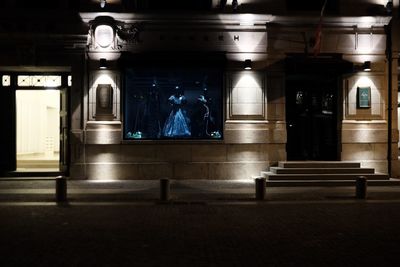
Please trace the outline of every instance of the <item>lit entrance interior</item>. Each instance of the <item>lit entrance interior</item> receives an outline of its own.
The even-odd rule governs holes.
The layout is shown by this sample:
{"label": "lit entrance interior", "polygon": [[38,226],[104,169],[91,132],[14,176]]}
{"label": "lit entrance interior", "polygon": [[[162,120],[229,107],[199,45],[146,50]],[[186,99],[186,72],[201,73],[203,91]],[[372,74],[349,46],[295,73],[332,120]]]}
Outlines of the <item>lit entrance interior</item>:
{"label": "lit entrance interior", "polygon": [[17,170],[22,172],[43,171],[59,171],[60,153],[60,90],[16,90],[16,110],[17,160]]}

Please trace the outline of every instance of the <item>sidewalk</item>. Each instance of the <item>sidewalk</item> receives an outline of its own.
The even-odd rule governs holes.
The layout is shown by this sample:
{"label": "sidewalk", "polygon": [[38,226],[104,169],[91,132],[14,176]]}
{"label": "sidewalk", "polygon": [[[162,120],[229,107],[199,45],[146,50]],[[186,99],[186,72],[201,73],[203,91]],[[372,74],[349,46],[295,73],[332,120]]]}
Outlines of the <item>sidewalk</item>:
{"label": "sidewalk", "polygon": [[[159,202],[160,196],[160,180],[105,181],[107,182],[80,180],[69,180],[67,186],[68,202],[100,202],[104,201],[117,202]],[[220,180],[170,180],[170,202],[175,203],[204,202],[255,202],[255,186],[254,181],[249,179],[236,181]],[[286,201],[359,201],[355,196],[355,186],[327,187],[320,187],[316,186],[310,187],[267,187],[265,200],[269,202]],[[10,179],[0,180],[0,201],[4,202],[13,201],[24,201],[55,202],[55,180],[46,180],[23,178],[14,180]],[[367,186],[367,201],[400,201],[400,186]]]}
{"label": "sidewalk", "polygon": [[317,267],[326,266],[343,267],[398,266],[398,252],[400,240],[400,187],[369,187],[367,200],[355,199],[355,187],[280,187],[266,188],[266,201],[255,201],[254,181],[211,181],[199,180],[171,181],[171,202],[159,201],[159,181],[129,181],[104,183],[84,181],[68,181],[68,204],[58,205],[55,201],[55,181],[2,181],[0,183],[0,249],[2,253],[0,266],[9,267],[30,266],[55,267],[97,266],[102,267],[124,266],[155,267],[234,267],[253,266],[257,267],[274,266],[284,267],[301,266]]}

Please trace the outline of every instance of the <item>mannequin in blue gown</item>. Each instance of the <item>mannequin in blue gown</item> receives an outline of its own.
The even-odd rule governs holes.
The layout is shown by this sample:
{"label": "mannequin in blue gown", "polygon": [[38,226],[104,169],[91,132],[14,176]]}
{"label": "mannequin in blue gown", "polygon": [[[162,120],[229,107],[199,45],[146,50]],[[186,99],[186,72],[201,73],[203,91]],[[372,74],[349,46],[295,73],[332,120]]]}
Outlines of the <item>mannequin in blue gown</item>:
{"label": "mannequin in blue gown", "polygon": [[186,111],[182,108],[186,103],[186,99],[179,87],[176,87],[174,94],[170,96],[168,100],[172,107],[172,109],[168,117],[165,122],[162,133],[164,137],[187,137],[191,136],[191,133],[189,124],[189,120],[186,115]]}

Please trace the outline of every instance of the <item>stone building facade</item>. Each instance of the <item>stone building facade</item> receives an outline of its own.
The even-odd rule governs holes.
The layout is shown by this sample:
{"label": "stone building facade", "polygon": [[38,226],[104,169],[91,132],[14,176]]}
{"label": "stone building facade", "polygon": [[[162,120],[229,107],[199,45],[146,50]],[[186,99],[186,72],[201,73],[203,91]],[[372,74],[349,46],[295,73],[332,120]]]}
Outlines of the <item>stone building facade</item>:
{"label": "stone building facade", "polygon": [[[313,1],[299,5],[298,1],[266,1],[256,0],[230,1],[206,0],[190,1],[125,1],[121,0],[93,1],[58,0],[32,4],[21,1],[2,1],[0,25],[0,70],[4,124],[12,127],[3,142],[6,152],[2,157],[2,170],[7,174],[18,172],[15,146],[19,142],[15,128],[18,123],[10,115],[18,113],[15,103],[15,92],[23,90],[48,89],[45,85],[23,84],[23,77],[60,76],[61,82],[52,88],[60,91],[60,125],[59,168],[74,179],[157,179],[163,177],[178,179],[247,179],[284,160],[326,160],[359,161],[362,165],[396,177],[400,176],[400,166],[398,162],[398,134],[397,101],[399,66],[398,1],[363,0],[341,1]],[[135,134],[130,131],[128,120],[138,119],[139,108],[129,113],[128,97],[132,88],[129,84],[129,72],[140,70],[141,66],[160,69],[162,73],[172,68],[201,70],[216,68],[220,71],[219,102],[213,104],[221,119],[221,128],[216,138],[166,138],[129,138]],[[160,123],[165,125],[165,116]]]}

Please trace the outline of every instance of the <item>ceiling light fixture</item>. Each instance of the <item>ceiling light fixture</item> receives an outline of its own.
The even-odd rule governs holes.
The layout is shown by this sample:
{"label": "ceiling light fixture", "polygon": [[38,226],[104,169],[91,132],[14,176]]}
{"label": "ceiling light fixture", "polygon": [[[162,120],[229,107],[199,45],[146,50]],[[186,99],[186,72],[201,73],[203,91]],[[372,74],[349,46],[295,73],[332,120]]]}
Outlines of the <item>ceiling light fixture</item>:
{"label": "ceiling light fixture", "polygon": [[100,0],[100,7],[103,8],[104,8],[106,4],[106,0]]}

